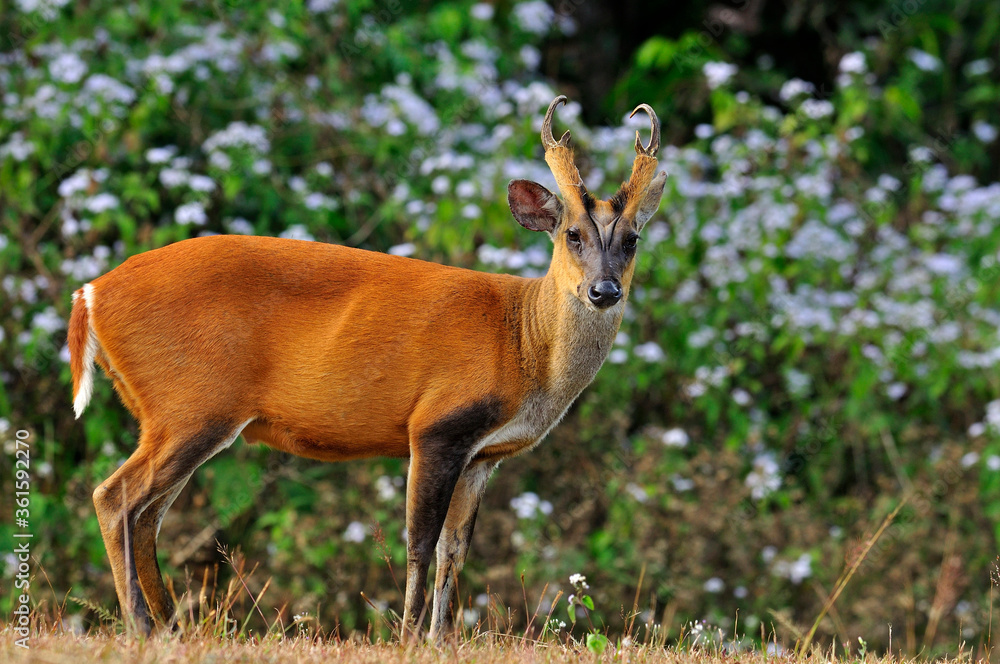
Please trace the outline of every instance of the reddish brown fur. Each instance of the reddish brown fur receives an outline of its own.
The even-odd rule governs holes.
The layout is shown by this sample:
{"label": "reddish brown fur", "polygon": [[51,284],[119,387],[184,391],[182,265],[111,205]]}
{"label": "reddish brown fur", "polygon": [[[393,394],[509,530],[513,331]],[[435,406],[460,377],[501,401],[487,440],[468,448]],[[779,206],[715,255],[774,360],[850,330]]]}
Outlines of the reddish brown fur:
{"label": "reddish brown fur", "polygon": [[73,395],[77,394],[80,388],[80,383],[84,370],[84,350],[89,333],[88,312],[83,297],[83,289],[79,289],[74,294],[74,300],[69,323],[67,342],[70,352],[70,365],[73,382]]}
{"label": "reddish brown fur", "polygon": [[[196,428],[207,418],[254,419],[243,435],[299,455],[330,461],[380,455],[409,456],[409,431],[459,404],[495,395],[514,409],[531,383],[543,378],[544,366],[521,371],[517,309],[530,282],[513,276],[483,274],[416,260],[330,245],[258,237],[220,236],[179,243],[133,257],[116,270],[94,281],[93,325],[105,357],[119,379],[121,393],[135,396],[135,413],[140,420]],[[462,374],[461,384],[428,378]],[[364,306],[378,300],[380,307]]]}

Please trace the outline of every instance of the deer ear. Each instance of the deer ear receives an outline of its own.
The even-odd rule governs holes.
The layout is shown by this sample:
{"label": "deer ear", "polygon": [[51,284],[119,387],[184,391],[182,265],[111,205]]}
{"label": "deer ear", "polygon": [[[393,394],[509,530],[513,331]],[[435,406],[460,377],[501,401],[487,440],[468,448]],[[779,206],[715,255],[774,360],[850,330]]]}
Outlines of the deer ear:
{"label": "deer ear", "polygon": [[657,177],[652,181],[644,193],[636,214],[635,224],[637,229],[641,230],[648,221],[658,210],[664,189],[666,177],[666,171],[661,171]]}
{"label": "deer ear", "polygon": [[562,204],[556,196],[544,187],[532,181],[518,179],[510,182],[508,186],[508,203],[514,217],[524,228],[534,231],[542,231],[550,233],[558,226],[563,210]]}

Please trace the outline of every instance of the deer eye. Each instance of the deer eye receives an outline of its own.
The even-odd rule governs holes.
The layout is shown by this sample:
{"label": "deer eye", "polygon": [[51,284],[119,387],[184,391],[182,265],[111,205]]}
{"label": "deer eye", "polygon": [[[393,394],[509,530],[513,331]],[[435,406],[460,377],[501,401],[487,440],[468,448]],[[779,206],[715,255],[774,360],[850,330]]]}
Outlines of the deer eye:
{"label": "deer eye", "polygon": [[570,243],[576,244],[580,244],[581,240],[581,237],[578,229],[572,228],[566,231],[566,235],[567,239]]}
{"label": "deer eye", "polygon": [[631,251],[635,249],[640,236],[632,234],[625,237],[622,244],[623,248],[628,251]]}

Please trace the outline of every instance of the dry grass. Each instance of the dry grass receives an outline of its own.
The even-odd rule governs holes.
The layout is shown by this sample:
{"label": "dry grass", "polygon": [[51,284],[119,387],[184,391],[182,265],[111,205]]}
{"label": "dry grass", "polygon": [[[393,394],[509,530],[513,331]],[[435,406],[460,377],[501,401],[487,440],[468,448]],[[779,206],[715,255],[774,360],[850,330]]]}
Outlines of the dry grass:
{"label": "dry grass", "polygon": [[[426,645],[408,647],[392,644],[298,638],[266,638],[261,641],[208,638],[155,637],[145,640],[133,640],[118,636],[84,636],[62,633],[33,637],[28,650],[15,646],[10,630],[0,631],[0,662],[42,662],[56,664],[81,664],[85,662],[126,662],[140,664],[165,662],[220,663],[233,664],[240,662],[274,662],[303,664],[334,661],[355,663],[398,662],[434,663],[441,662],[476,662],[506,664],[518,664],[532,662],[696,662],[700,664],[713,664],[717,662],[739,662],[767,664],[786,662],[858,662],[885,664],[914,661],[890,656],[840,657],[831,652],[814,651],[810,656],[798,656],[791,653],[776,656],[757,651],[734,653],[715,648],[701,649],[681,649],[644,645],[616,649],[611,646],[599,657],[582,646],[548,643],[533,643],[520,639],[492,638],[487,635],[477,640],[452,643],[437,647]],[[967,654],[960,654],[943,662],[971,662],[975,659]]]}

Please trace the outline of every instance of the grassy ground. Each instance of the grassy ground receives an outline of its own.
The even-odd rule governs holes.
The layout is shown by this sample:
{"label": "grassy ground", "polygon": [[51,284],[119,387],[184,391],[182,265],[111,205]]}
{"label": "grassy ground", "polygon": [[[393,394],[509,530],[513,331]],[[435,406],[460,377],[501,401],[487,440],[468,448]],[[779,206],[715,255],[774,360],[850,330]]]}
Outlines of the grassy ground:
{"label": "grassy ground", "polygon": [[[454,662],[478,662],[504,664],[517,664],[531,662],[649,662],[653,663],[692,662],[707,664],[718,662],[774,663],[791,662],[857,662],[888,664],[921,660],[855,655],[843,657],[831,652],[814,651],[809,657],[799,657],[789,653],[777,655],[753,651],[732,653],[716,648],[679,650],[674,648],[642,645],[617,649],[610,645],[601,656],[590,652],[584,646],[533,643],[510,638],[494,639],[487,635],[477,640],[453,643],[439,647],[424,645],[409,648],[399,645],[325,641],[304,638],[266,639],[260,642],[201,637],[197,638],[156,637],[146,640],[132,640],[119,636],[82,636],[65,633],[38,636],[31,639],[29,649],[18,648],[9,629],[0,633],[0,661],[81,664],[85,662],[126,662],[140,664],[164,662],[223,663],[252,662],[272,662],[306,664],[314,662],[412,662],[421,663]],[[950,662],[985,661],[967,653],[937,661]]]}

